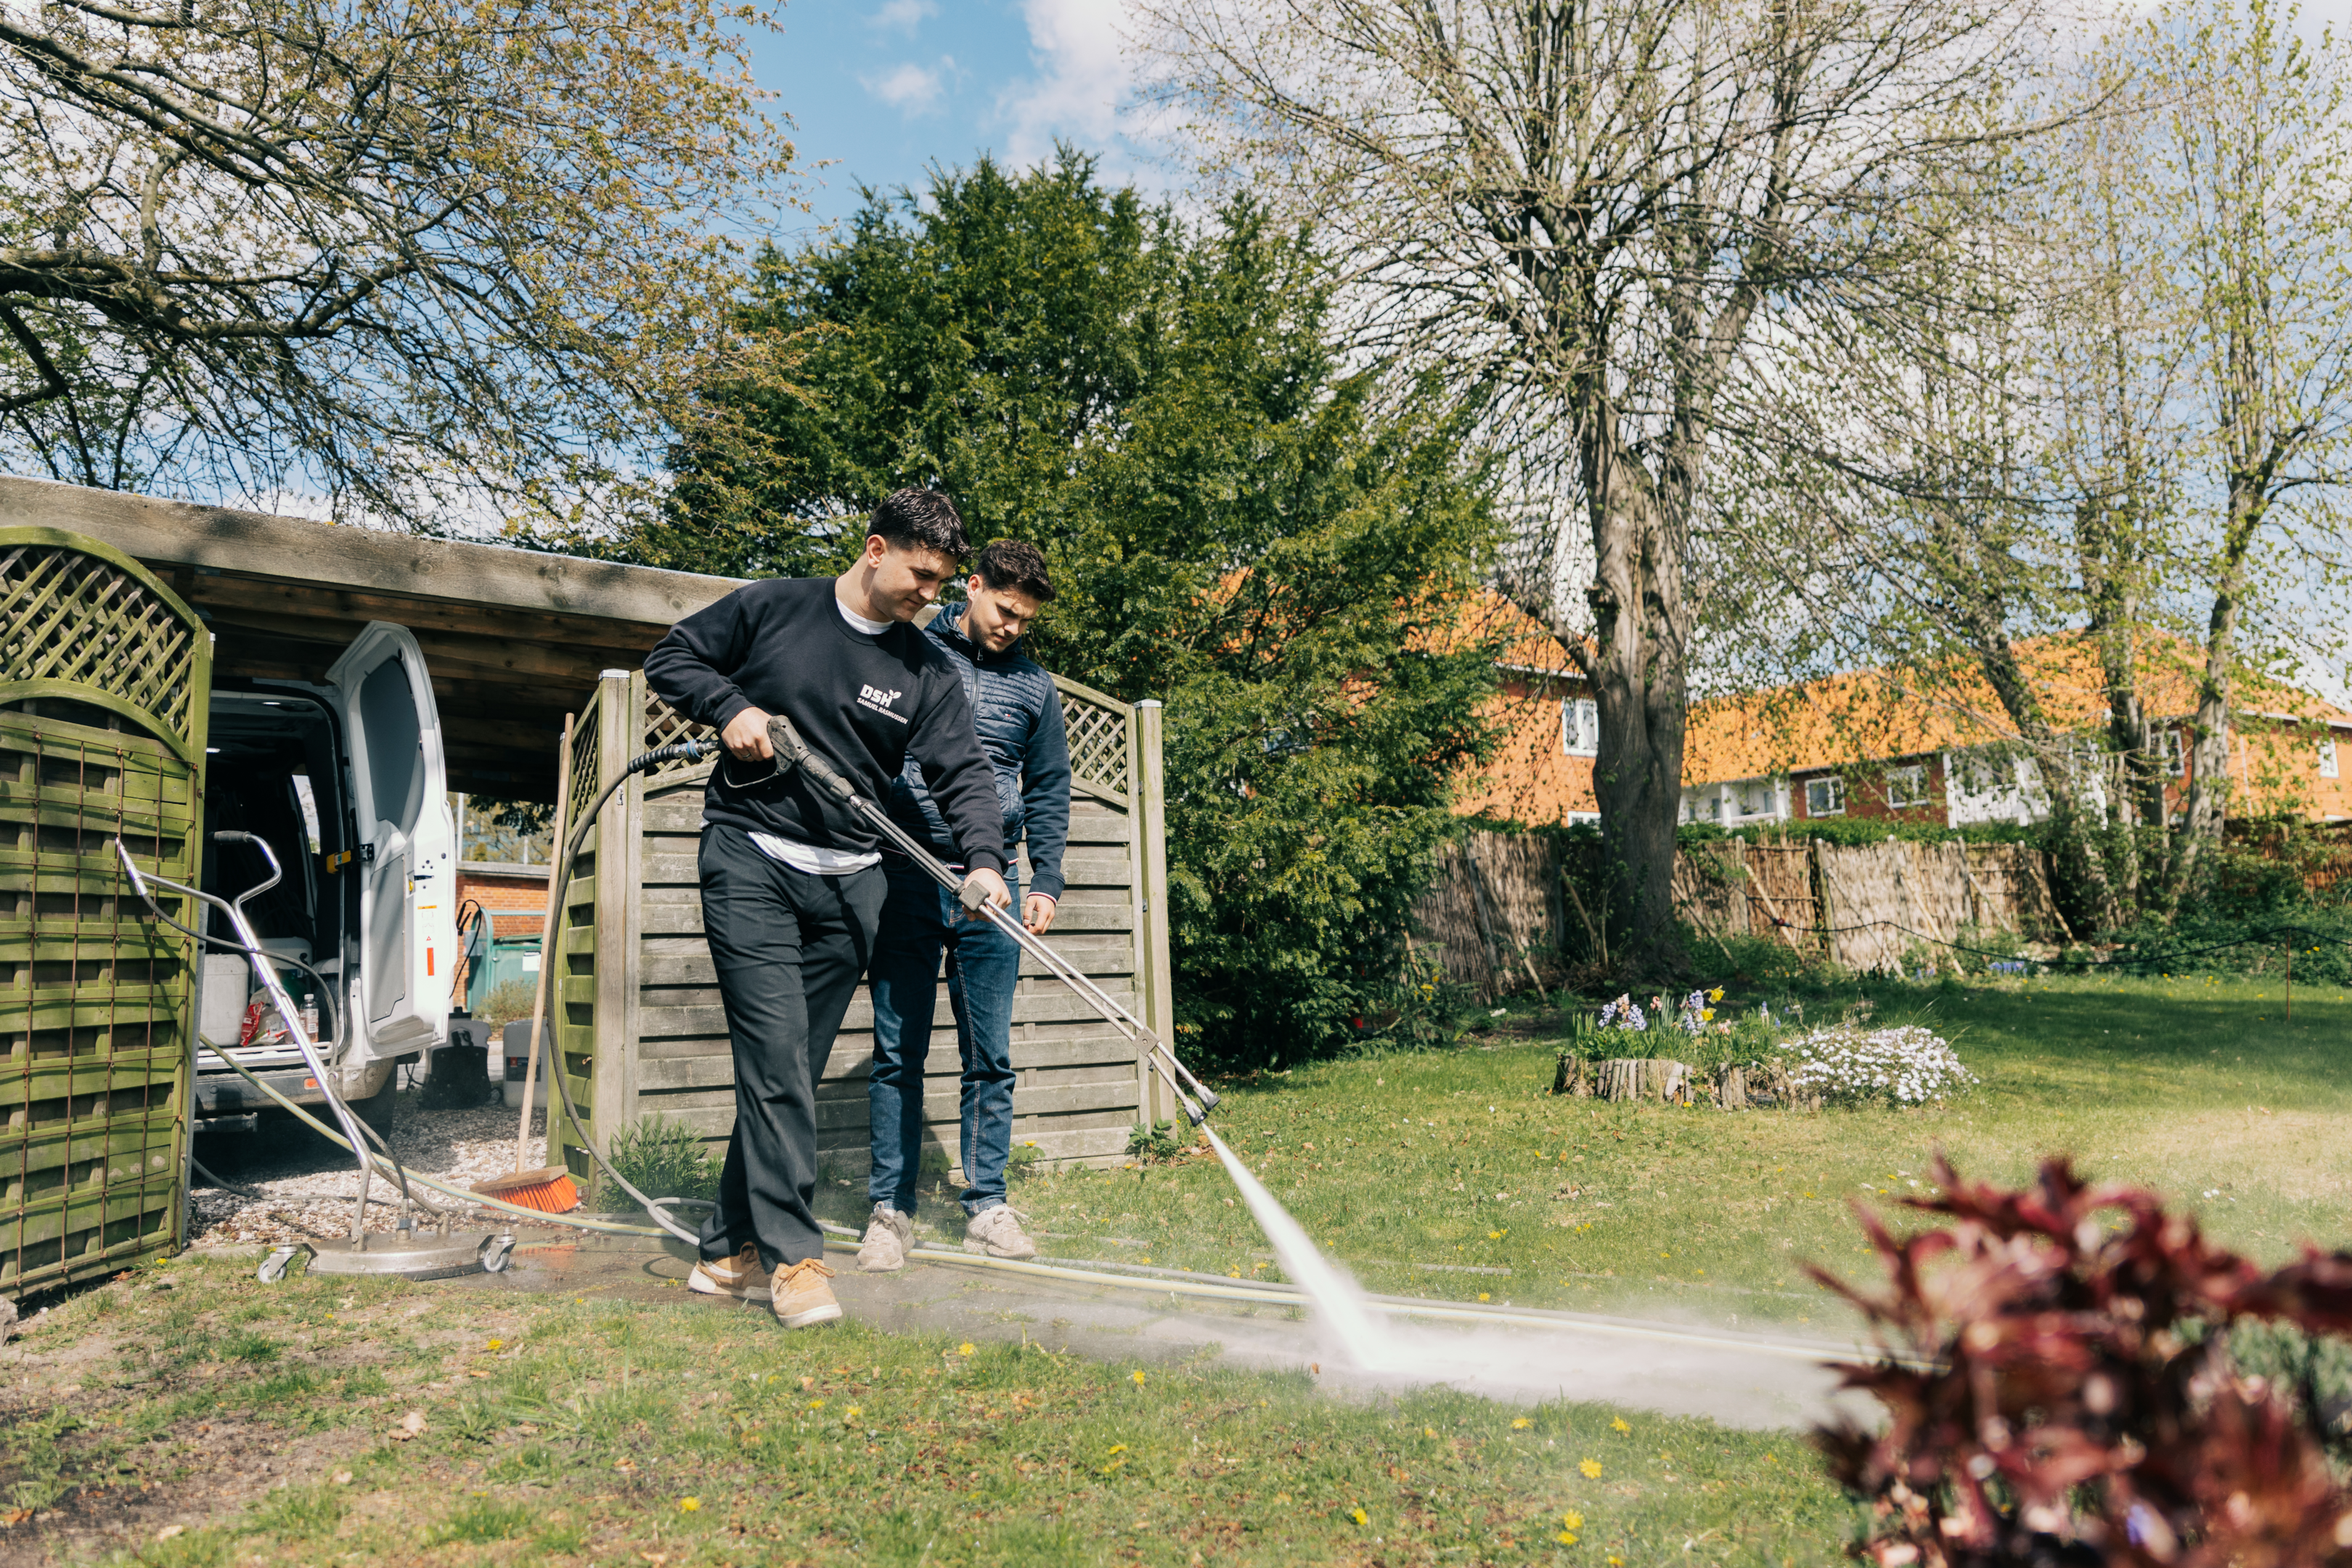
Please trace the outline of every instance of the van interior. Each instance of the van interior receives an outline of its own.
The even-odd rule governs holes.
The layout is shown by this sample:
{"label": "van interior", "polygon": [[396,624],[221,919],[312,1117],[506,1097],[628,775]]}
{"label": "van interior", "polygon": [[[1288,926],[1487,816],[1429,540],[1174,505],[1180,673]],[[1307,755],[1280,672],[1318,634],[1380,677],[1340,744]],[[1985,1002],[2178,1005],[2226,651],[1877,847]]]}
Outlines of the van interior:
{"label": "van interior", "polygon": [[[358,920],[358,879],[350,874],[349,813],[341,784],[343,745],[337,711],[322,691],[294,684],[246,681],[216,684],[210,709],[205,825],[207,837],[225,829],[249,833],[267,840],[279,865],[278,885],[247,901],[246,911],[269,952],[299,957],[320,972],[336,989],[318,1008],[321,1047],[330,1056],[341,1033],[349,987],[344,980]],[[237,1047],[249,1004],[261,994],[247,958],[214,948],[205,957],[197,1005],[201,1034],[210,1045]],[[204,890],[232,900],[269,879],[268,862],[251,844],[211,842],[204,862]],[[253,1069],[299,1068],[300,1053],[289,1043],[239,1050],[237,1059]],[[280,968],[289,991],[298,1001],[319,989],[317,983],[289,964]],[[226,942],[234,940],[225,916],[214,911],[207,934]],[[198,1071],[230,1071],[211,1051],[202,1051]],[[265,1005],[262,1025],[274,1023]]]}

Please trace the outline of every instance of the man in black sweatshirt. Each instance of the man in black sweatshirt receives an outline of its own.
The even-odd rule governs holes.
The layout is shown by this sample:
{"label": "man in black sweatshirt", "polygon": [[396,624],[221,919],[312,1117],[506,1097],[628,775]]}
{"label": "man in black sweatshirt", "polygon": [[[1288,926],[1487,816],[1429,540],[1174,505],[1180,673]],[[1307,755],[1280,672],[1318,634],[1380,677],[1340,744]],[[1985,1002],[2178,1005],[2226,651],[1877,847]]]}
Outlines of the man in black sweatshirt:
{"label": "man in black sweatshirt", "polygon": [[646,658],[647,684],[688,719],[719,728],[723,752],[707,788],[699,864],[704,924],[730,1029],[738,1106],[716,1208],[704,1225],[691,1289],[770,1303],[777,1321],[793,1329],[840,1318],[812,1207],[816,1173],[814,1091],[854,990],[869,960],[886,889],[876,833],[797,773],[778,774],[766,731],[771,714],[788,716],[805,741],[870,800],[882,801],[910,754],[919,762],[969,875],[1000,909],[1010,904],[996,787],[959,676],[944,652],[908,623],[934,599],[969,550],[959,515],[945,495],[910,488],[891,494],[877,510],[861,558],[838,578],[756,581],[677,624]]}

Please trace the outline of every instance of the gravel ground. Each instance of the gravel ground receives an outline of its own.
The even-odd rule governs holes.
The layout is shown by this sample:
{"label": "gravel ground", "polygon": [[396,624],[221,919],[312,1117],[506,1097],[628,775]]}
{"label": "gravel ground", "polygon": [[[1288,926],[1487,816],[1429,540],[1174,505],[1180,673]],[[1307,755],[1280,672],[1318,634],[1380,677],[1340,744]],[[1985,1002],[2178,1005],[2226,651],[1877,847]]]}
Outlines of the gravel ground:
{"label": "gravel ground", "polygon": [[[304,1130],[290,1137],[288,1129],[265,1126],[260,1131],[200,1138],[195,1157],[221,1178],[264,1195],[248,1199],[196,1177],[190,1245],[268,1244],[345,1236],[358,1180],[355,1160]],[[389,1142],[404,1165],[460,1186],[513,1169],[518,1113],[499,1105],[468,1110],[424,1110],[412,1092],[398,1096]],[[544,1164],[545,1111],[534,1109],[524,1168]],[[396,1229],[398,1207],[371,1203],[366,1227],[373,1233]],[[372,1195],[397,1199],[397,1186],[381,1175],[370,1184]],[[445,1202],[435,1194],[419,1193],[430,1201]]]}

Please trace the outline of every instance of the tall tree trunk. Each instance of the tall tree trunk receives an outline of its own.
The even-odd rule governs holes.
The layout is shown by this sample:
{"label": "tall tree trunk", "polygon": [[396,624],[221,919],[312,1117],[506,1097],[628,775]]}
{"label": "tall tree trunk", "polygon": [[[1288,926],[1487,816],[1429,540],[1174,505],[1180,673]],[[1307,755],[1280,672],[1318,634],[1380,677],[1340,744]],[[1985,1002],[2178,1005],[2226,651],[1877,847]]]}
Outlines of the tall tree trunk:
{"label": "tall tree trunk", "polygon": [[1686,963],[1675,921],[1671,887],[1680,801],[1687,690],[1687,610],[1683,591],[1683,557],[1662,498],[1645,469],[1616,446],[1612,430],[1587,442],[1587,485],[1596,552],[1596,581],[1587,594],[1597,625],[1591,672],[1600,729],[1594,783],[1613,892],[1611,924],[1620,932],[1615,944],[1626,969],[1643,974],[1680,972]]}
{"label": "tall tree trunk", "polygon": [[2227,525],[2210,615],[2204,664],[2193,728],[2186,832],[2175,880],[2185,884],[2207,845],[2220,838],[2229,808],[2231,675],[2236,654],[2236,632],[2242,606],[2247,557],[2269,501],[2268,489],[2275,464],[2267,462],[2253,468],[2239,465],[2230,475]]}

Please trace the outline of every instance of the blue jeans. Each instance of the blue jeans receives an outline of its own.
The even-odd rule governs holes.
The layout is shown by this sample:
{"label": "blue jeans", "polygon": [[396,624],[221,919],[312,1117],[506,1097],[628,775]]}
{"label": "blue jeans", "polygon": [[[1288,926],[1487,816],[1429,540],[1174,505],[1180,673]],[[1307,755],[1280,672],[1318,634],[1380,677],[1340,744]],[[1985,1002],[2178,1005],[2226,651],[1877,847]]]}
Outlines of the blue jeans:
{"label": "blue jeans", "polygon": [[[967,1184],[960,1202],[973,1216],[1005,1203],[1005,1169],[1010,1152],[1015,1074],[1010,1063],[1010,1025],[1022,952],[1014,941],[990,922],[964,920],[954,896],[904,861],[887,858],[887,889],[868,975],[874,1014],[875,1050],[869,1079],[871,1139],[870,1200],[914,1215],[924,1121],[923,1087],[942,952],[962,1064],[961,1092],[961,1163]],[[1007,872],[1016,919],[1020,905],[1020,882]]]}

